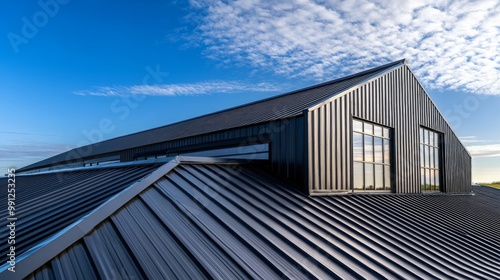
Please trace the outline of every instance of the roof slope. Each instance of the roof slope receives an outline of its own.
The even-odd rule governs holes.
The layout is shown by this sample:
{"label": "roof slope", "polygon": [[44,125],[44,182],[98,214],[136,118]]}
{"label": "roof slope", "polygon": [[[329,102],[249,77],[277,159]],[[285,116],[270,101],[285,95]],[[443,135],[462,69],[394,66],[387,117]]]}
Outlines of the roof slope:
{"label": "roof slope", "polygon": [[[16,254],[21,255],[32,247],[76,221],[116,194],[120,191],[136,182],[148,174],[158,166],[156,163],[150,165],[102,168],[90,168],[68,171],[53,172],[35,175],[16,175],[15,216],[18,220],[16,224]],[[0,196],[7,198],[7,179],[3,177],[0,181]],[[9,236],[9,228],[4,226],[0,228],[0,236]],[[0,252],[6,252],[10,245],[6,242],[0,242]],[[7,207],[3,207],[1,214],[4,221],[8,216]],[[7,257],[4,253],[1,258],[2,263],[7,262]]]}
{"label": "roof slope", "polygon": [[[392,279],[475,278],[500,279],[500,202],[500,191],[483,187],[475,188],[476,195],[363,195],[320,197],[309,197],[293,191],[287,183],[254,167],[236,164],[198,164],[182,162],[171,166],[170,170],[155,183],[136,191],[136,195],[115,212],[98,223],[93,230],[53,257],[46,256],[46,263],[31,275],[32,279],[125,278],[129,279],[156,278],[257,278],[272,279],[280,277],[297,278]],[[19,264],[22,269],[31,261],[29,257]],[[56,238],[49,247],[60,241]]]}
{"label": "roof slope", "polygon": [[[406,60],[401,60],[352,75],[303,89],[251,103],[214,113],[172,124],[124,136],[93,144],[91,150],[87,147],[76,148],[86,152],[76,154],[86,154],[91,151],[88,156],[98,155],[131,148],[203,134],[270,121],[287,118],[299,115],[306,109],[321,102],[354,86],[361,84],[386,72],[404,65]],[[68,152],[66,152],[25,167],[21,170],[32,169],[38,167],[66,161]]]}

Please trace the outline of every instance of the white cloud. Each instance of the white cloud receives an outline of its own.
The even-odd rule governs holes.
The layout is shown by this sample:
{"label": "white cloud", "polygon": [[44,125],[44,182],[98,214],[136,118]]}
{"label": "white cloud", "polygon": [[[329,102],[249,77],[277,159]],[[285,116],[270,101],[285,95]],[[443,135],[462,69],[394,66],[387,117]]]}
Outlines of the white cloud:
{"label": "white cloud", "polygon": [[208,82],[204,82],[187,84],[169,84],[147,85],[117,86],[96,87],[91,90],[86,90],[73,92],[78,95],[104,96],[144,95],[153,96],[174,96],[197,95],[216,93],[256,92],[271,92],[280,91],[280,88],[268,83],[249,84],[235,81],[212,81]]}
{"label": "white cloud", "polygon": [[[493,157],[500,156],[500,145],[498,140],[490,140],[480,139],[476,136],[463,136],[459,138],[462,143],[466,145],[467,150],[470,152],[473,157]],[[490,143],[488,144],[480,144],[482,143]]]}
{"label": "white cloud", "polygon": [[454,89],[481,93],[500,94],[500,43],[500,2],[488,0],[471,1],[467,0],[448,1],[444,0],[352,0],[348,1],[328,0],[303,0],[279,1],[257,0],[222,1],[215,0],[199,1],[191,0],[191,6],[200,14],[198,32],[193,38],[205,44],[207,56],[229,64],[246,63],[260,69],[267,69],[282,75],[291,76],[312,77],[316,79],[326,79],[402,58],[408,58],[413,69],[426,86],[442,89]]}
{"label": "white cloud", "polygon": [[491,157],[500,156],[500,144],[491,144],[489,145],[481,145],[467,146],[467,150],[470,152],[473,157]]}

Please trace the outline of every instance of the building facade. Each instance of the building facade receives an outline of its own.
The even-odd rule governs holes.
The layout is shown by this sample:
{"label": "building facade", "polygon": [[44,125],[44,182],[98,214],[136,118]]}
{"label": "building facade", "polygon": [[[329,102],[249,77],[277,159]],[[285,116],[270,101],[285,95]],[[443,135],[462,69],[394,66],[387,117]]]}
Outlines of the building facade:
{"label": "building facade", "polygon": [[123,162],[180,155],[195,155],[199,153],[212,156],[266,160],[273,172],[291,181],[301,190],[309,195],[388,192],[397,193],[443,192],[450,193],[466,193],[471,191],[471,157],[412,72],[404,59],[353,75],[267,99],[162,127],[105,141],[73,150],[23,168],[25,172],[116,162]]}

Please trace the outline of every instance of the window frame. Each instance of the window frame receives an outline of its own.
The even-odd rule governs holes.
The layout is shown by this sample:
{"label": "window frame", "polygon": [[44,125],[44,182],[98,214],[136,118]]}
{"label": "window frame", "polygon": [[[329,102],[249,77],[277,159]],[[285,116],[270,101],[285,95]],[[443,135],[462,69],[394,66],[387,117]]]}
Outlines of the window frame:
{"label": "window frame", "polygon": [[434,130],[424,126],[419,126],[419,167],[420,189],[421,193],[433,193],[444,192],[445,190],[443,182],[443,157],[442,153],[443,149],[443,133]]}
{"label": "window frame", "polygon": [[[351,118],[351,154],[352,158],[351,165],[351,191],[358,193],[368,193],[379,192],[384,193],[393,192],[392,163],[393,146],[392,141],[392,128],[376,123],[356,118]],[[357,187],[359,183],[359,173],[362,174],[361,184],[363,189]],[[367,138],[371,144],[367,151],[366,143]],[[372,188],[367,188],[367,180],[372,183]],[[360,146],[355,144],[359,138],[361,141]],[[366,157],[367,152],[371,154],[368,161]],[[377,188],[379,184],[380,181],[382,188]],[[365,168],[372,168],[371,172],[368,170]],[[372,178],[367,178],[367,175],[371,175]],[[369,129],[364,129],[367,124]],[[357,122],[362,123],[359,127]],[[361,173],[359,172],[358,168],[361,168]],[[380,144],[378,148],[376,142]]]}

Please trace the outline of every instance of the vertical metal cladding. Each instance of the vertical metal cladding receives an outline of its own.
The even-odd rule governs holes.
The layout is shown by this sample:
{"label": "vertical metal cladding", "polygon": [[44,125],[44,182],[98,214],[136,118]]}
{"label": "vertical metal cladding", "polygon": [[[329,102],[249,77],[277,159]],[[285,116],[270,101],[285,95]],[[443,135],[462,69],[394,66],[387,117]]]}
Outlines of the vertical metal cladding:
{"label": "vertical metal cladding", "polygon": [[342,94],[328,102],[307,112],[308,150],[308,187],[310,193],[339,192],[346,192],[351,191],[351,171],[352,163],[351,122],[353,117],[383,125],[391,128],[392,156],[391,162],[393,191],[399,193],[421,193],[420,186],[419,130],[421,126],[437,131],[443,135],[441,168],[443,181],[443,191],[451,193],[462,193],[471,191],[471,157],[458,139],[416,78],[408,67],[404,65],[356,88],[346,94]]}
{"label": "vertical metal cladding", "polygon": [[270,153],[271,165],[273,172],[293,182],[304,190],[307,191],[304,187],[306,184],[306,164],[307,160],[306,155],[306,140],[307,134],[304,116],[299,116],[297,117],[276,121],[270,124],[269,129],[271,136],[271,142]]}

